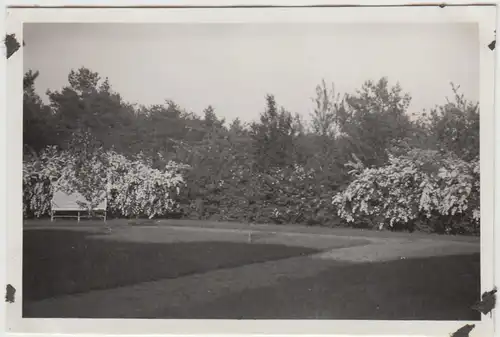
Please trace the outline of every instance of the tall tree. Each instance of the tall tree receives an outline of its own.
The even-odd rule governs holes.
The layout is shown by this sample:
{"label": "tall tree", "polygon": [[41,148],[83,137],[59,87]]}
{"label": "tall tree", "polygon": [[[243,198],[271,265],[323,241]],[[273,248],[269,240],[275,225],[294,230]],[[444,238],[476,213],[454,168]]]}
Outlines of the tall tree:
{"label": "tall tree", "polygon": [[324,80],[316,88],[316,97],[312,99],[315,105],[314,111],[311,115],[312,131],[321,136],[335,137],[338,132],[338,111],[343,108],[343,104],[344,102],[339,93],[336,94],[333,83],[329,89]]}
{"label": "tall tree", "polygon": [[120,94],[113,91],[107,78],[102,80],[99,74],[86,68],[71,71],[68,76],[68,84],[59,91],[47,91],[56,122],[58,127],[57,134],[62,144],[66,144],[76,130],[88,130],[108,148],[112,147],[124,149],[128,149],[129,145],[123,136],[129,132],[129,127],[134,123],[135,113],[133,107],[123,101]]}
{"label": "tall tree", "polygon": [[203,112],[204,118],[204,122],[208,129],[217,128],[221,128],[224,126],[225,120],[224,118],[219,119],[216,114],[213,107],[210,104]]}
{"label": "tall tree", "polygon": [[349,151],[356,154],[368,166],[372,165],[379,166],[387,161],[387,150],[393,142],[405,139],[412,135],[413,127],[409,117],[406,113],[411,100],[410,94],[404,93],[399,83],[390,87],[387,78],[382,78],[377,82],[367,81],[363,84],[362,88],[352,95],[348,95],[346,99],[347,107],[341,110],[339,115],[340,131],[345,135],[344,140],[348,145]]}
{"label": "tall tree", "polygon": [[265,171],[271,168],[292,166],[296,159],[296,139],[300,132],[300,127],[297,122],[290,112],[286,111],[283,107],[278,108],[277,104],[273,95],[266,95],[267,109],[260,115],[260,122],[254,122],[251,126],[251,135],[254,142],[255,152],[260,169]]}
{"label": "tall tree", "polygon": [[50,107],[43,103],[42,98],[35,92],[35,82],[39,75],[38,71],[29,70],[24,76],[23,81],[23,87],[24,91],[23,96],[23,144],[32,151],[38,151],[48,145],[53,144],[56,140],[54,136],[54,121]]}
{"label": "tall tree", "polygon": [[245,126],[239,118],[235,118],[230,124],[229,127],[229,131],[234,134],[236,135],[240,135],[245,134],[247,130],[246,131]]}
{"label": "tall tree", "polygon": [[460,88],[452,83],[453,100],[447,99],[447,103],[441,106],[437,106],[428,113],[421,114],[416,121],[418,127],[422,138],[422,147],[438,150],[442,152],[452,152],[458,157],[468,161],[475,159],[479,156],[480,132],[480,125],[479,104],[465,99],[464,95],[459,92]]}

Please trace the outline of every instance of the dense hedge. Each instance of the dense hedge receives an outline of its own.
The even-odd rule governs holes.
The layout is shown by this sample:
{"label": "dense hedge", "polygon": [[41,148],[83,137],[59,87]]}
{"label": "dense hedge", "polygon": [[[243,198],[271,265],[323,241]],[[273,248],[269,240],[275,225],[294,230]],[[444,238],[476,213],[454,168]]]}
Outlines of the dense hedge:
{"label": "dense hedge", "polygon": [[412,150],[406,155],[389,157],[389,164],[376,168],[364,168],[359,161],[351,172],[353,179],[347,187],[338,193],[334,193],[331,186],[321,184],[313,170],[307,170],[298,165],[288,170],[277,169],[269,174],[255,172],[244,166],[229,169],[230,176],[206,187],[203,193],[192,195],[186,178],[190,172],[190,166],[170,162],[161,170],[152,168],[152,162],[140,156],[130,159],[111,151],[99,151],[83,156],[79,153],[58,150],[54,147],[49,147],[38,156],[25,157],[23,181],[24,216],[39,216],[49,213],[53,190],[57,188],[69,193],[77,191],[86,196],[90,203],[84,206],[90,210],[98,204],[104,192],[109,196],[109,212],[122,217],[168,217],[177,214],[182,217],[217,220],[285,224],[330,225],[415,230],[445,233],[479,234],[479,161],[466,162],[450,155],[444,156],[434,151]]}
{"label": "dense hedge", "polygon": [[219,220],[232,220],[250,222],[274,223],[278,224],[297,223],[312,225],[317,224],[325,224],[338,218],[335,213],[329,199],[329,186],[319,186],[312,171],[306,172],[303,167],[297,166],[286,171],[277,169],[269,173],[252,172],[244,168],[235,172],[228,180],[220,181],[205,197],[206,208],[203,217]]}

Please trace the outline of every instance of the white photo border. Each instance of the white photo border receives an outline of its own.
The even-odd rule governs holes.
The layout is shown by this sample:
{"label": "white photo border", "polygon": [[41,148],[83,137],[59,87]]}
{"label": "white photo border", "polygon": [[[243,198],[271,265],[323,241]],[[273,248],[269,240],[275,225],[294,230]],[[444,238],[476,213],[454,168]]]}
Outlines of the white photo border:
{"label": "white photo border", "polygon": [[[22,41],[24,23],[46,22],[57,23],[81,22],[90,23],[244,23],[299,23],[316,22],[353,24],[360,23],[477,23],[479,28],[481,131],[480,141],[481,191],[481,292],[492,290],[498,268],[494,268],[494,237],[499,235],[494,230],[494,209],[500,209],[500,192],[494,178],[495,167],[500,167],[500,147],[496,147],[495,128],[500,131],[500,122],[495,117],[495,91],[500,100],[499,90],[495,90],[495,62],[498,55],[487,47],[494,37],[493,31],[497,28],[497,10],[495,6],[443,7],[399,7],[279,8],[178,8],[174,9],[118,8],[8,8],[6,18],[6,33],[15,33],[18,40]],[[157,334],[224,334],[239,335],[243,334],[312,335],[351,335],[355,334],[378,335],[434,335],[447,336],[466,324],[476,324],[471,336],[493,336],[494,319],[484,315],[481,322],[431,321],[383,321],[249,320],[173,320],[97,319],[22,319],[22,188],[22,105],[23,47],[6,62],[6,117],[7,148],[5,161],[7,170],[6,231],[6,271],[5,284],[12,284],[17,290],[15,303],[6,304],[6,332],[11,333],[75,334],[129,334],[134,335]],[[60,5],[62,1],[52,1],[51,4]],[[90,5],[88,1],[80,1],[81,5]],[[200,4],[200,1],[191,1],[187,4]],[[213,5],[222,4],[210,1]]]}

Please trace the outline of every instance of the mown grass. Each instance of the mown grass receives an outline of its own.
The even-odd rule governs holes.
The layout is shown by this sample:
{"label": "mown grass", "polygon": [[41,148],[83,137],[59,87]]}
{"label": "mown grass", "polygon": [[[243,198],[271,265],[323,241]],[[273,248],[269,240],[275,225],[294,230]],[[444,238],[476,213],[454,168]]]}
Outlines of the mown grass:
{"label": "mown grass", "polygon": [[[282,280],[278,285],[249,289],[219,297],[213,301],[185,309],[181,312],[170,310],[155,313],[155,317],[164,318],[223,319],[332,319],[355,320],[480,320],[480,313],[470,308],[480,297],[480,261],[479,254],[471,255],[438,257],[358,264],[336,263],[330,268],[312,277]],[[297,266],[298,273],[301,267]]]}
{"label": "mown grass", "polygon": [[28,230],[24,232],[23,245],[23,298],[27,300],[35,300],[100,289],[112,288],[144,282],[176,277],[218,269],[232,267],[314,253],[319,250],[308,248],[268,244],[249,244],[219,241],[159,243],[144,243],[93,239],[88,232],[56,229]]}
{"label": "mown grass", "polygon": [[[316,253],[315,249],[268,244],[215,241],[173,242],[167,243],[119,241],[96,239],[91,236],[92,232],[60,229],[37,229],[24,231],[23,299],[25,307],[34,301],[93,290],[114,288],[196,274],[204,281],[197,284],[206,290],[213,289],[212,294],[185,301],[193,292],[192,286],[181,287],[183,294],[175,294],[161,283],[149,285],[161,288],[162,297],[155,296],[160,290],[145,288],[143,295],[149,299],[139,315],[136,310],[126,310],[122,316],[130,318],[273,319],[360,319],[393,320],[480,320],[480,315],[469,307],[480,297],[480,254],[413,259],[385,262],[357,264],[306,258],[280,261],[285,258]],[[48,303],[50,311],[31,308],[28,316],[33,317],[97,317],[92,302],[84,301],[76,308],[72,308],[72,314],[62,312],[55,303]],[[129,308],[131,299],[125,292],[130,288],[122,288],[122,292],[106,303],[113,306],[113,310],[101,310],[98,316],[109,318],[115,307]],[[252,269],[251,273],[236,269],[226,269],[226,277],[206,272],[241,266]],[[264,266],[252,263],[271,261]],[[219,293],[216,289],[227,289]]]}

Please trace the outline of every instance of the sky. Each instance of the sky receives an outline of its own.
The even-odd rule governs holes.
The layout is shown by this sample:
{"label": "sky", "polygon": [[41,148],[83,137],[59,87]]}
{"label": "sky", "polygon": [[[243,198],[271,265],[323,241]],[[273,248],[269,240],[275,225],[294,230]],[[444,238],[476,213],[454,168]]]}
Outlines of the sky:
{"label": "sky", "polygon": [[328,83],[334,83],[338,93],[352,93],[367,80],[377,80],[385,76],[392,85],[399,83],[412,97],[409,113],[418,113],[446,102],[446,97],[453,97],[450,82],[460,85],[460,90],[470,100],[479,101],[479,42],[477,25],[465,23],[421,24],[335,24],[331,23],[205,24],[126,24],[33,23],[24,25],[24,70],[36,70],[40,72],[35,88],[45,101],[47,89],[59,90],[68,83],[69,71],[83,66],[99,73],[103,78],[108,77],[112,87],[128,102],[142,104],[161,104],[166,100],[173,100],[186,110],[200,114],[208,105],[212,105],[218,115],[230,120],[238,117],[244,121],[256,120],[265,107],[265,94],[274,94],[278,104],[307,119],[314,108],[315,87],[324,79]]}

